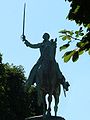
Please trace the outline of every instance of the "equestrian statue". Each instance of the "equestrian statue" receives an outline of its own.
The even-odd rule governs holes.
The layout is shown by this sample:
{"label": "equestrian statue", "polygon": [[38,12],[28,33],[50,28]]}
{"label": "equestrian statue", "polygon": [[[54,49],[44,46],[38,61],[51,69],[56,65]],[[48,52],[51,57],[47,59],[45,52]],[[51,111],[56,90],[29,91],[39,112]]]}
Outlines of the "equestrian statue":
{"label": "equestrian statue", "polygon": [[[64,92],[65,98],[66,96],[66,91],[68,91],[69,86],[70,86],[68,82],[66,81],[64,76],[61,71],[57,62],[56,61],[55,57],[56,53],[57,42],[57,38],[53,39],[50,39],[50,35],[48,33],[44,33],[42,37],[43,38],[43,42],[35,44],[32,44],[27,40],[25,34],[24,36],[25,22],[25,12],[26,4],[24,4],[24,8],[23,21],[23,29],[22,40],[26,46],[32,48],[36,49],[39,48],[40,50],[40,56],[36,63],[31,70],[28,78],[25,84],[25,89],[28,90],[35,82],[36,84],[36,85],[38,93],[38,103],[40,106],[43,102],[43,115],[46,116],[51,116],[51,108],[52,96],[54,96],[55,102],[54,110],[55,112],[55,116],[57,116],[57,112],[58,108],[59,98],[61,91],[61,85],[62,85]],[[46,106],[46,98],[45,98],[48,93],[48,109]]]}
{"label": "equestrian statue", "polygon": [[[25,86],[27,90],[28,90],[35,82],[37,87],[38,93],[38,103],[40,106],[42,102],[43,104],[43,115],[51,116],[51,109],[52,95],[54,96],[55,102],[54,110],[55,112],[55,117],[57,114],[58,106],[60,93],[61,91],[61,84],[63,87],[65,97],[66,95],[66,91],[68,91],[68,87],[70,86],[68,82],[66,81],[64,76],[61,71],[57,62],[56,61],[55,57],[57,44],[57,38],[49,40],[50,39],[50,35],[48,33],[44,33],[43,37],[41,38],[43,38],[43,42],[36,44],[32,44],[27,40],[26,39],[26,35],[22,36],[22,39],[25,45],[28,47],[36,49],[38,48],[40,49],[40,53],[41,55],[37,62],[33,67],[30,72],[29,76],[26,82]],[[46,101],[45,97],[48,93],[48,107],[49,108],[45,109]]]}

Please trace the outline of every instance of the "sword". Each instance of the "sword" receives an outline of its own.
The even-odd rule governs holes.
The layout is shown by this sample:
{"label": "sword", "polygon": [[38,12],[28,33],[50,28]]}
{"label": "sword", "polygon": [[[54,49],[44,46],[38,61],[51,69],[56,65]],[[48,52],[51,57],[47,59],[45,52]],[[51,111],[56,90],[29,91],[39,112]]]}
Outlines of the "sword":
{"label": "sword", "polygon": [[63,87],[64,95],[66,98],[66,91]]}
{"label": "sword", "polygon": [[25,37],[24,33],[25,29],[25,15],[26,3],[24,3],[24,7],[23,18],[23,31],[22,36],[24,42]]}

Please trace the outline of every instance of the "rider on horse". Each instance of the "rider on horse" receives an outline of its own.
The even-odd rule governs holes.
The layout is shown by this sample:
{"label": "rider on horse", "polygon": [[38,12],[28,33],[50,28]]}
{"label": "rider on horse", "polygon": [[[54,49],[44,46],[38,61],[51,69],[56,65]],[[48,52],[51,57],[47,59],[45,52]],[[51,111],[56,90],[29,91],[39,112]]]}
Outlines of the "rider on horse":
{"label": "rider on horse", "polygon": [[[41,43],[36,44],[32,44],[26,40],[25,36],[22,37],[22,38],[24,42],[27,47],[33,48],[36,49],[34,48],[39,48],[40,50],[41,55],[37,62],[33,67],[30,72],[28,79],[26,83],[26,87],[28,88],[33,84],[36,82],[36,83],[40,81],[36,81],[35,78],[37,70],[41,64],[43,60],[44,52],[44,51],[46,47],[46,46],[50,45],[48,46],[53,46],[54,52],[54,60],[55,58],[57,43],[56,44],[57,40],[58,39],[52,40],[54,39],[49,40],[50,36],[48,33],[44,33],[43,37],[41,38],[43,38],[43,42]],[[57,62],[56,61],[55,59],[56,71],[58,80],[60,84],[62,84],[65,90],[68,91],[68,86],[70,85],[65,85],[66,81],[65,83],[65,78],[59,68],[59,66]]]}

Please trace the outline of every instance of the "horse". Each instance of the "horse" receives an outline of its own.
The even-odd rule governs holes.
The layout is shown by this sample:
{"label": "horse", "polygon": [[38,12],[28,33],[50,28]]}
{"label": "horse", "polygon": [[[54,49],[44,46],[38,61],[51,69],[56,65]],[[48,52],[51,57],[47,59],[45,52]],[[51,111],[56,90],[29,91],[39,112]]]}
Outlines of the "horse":
{"label": "horse", "polygon": [[[38,104],[41,105],[39,104],[43,103],[43,114],[46,115],[51,116],[51,109],[52,95],[54,96],[55,102],[54,110],[55,112],[55,116],[57,116],[57,112],[58,108],[59,98],[61,91],[61,87],[57,77],[56,63],[57,65],[55,58],[55,47],[52,43],[52,45],[47,45],[44,50],[43,53],[43,59],[41,65],[38,67],[36,75],[36,79],[37,79],[36,81],[38,93]],[[46,98],[47,93],[48,95],[48,109],[45,109],[46,101],[45,96]]]}

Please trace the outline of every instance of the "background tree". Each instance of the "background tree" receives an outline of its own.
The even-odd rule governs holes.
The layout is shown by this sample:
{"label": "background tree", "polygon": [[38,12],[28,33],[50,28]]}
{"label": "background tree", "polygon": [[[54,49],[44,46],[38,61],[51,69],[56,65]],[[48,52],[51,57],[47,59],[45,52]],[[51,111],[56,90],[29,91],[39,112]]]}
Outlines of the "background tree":
{"label": "background tree", "polygon": [[[78,24],[79,28],[80,29],[76,31],[72,30],[71,31],[69,30],[62,30],[58,33],[60,33],[60,38],[61,36],[62,40],[67,42],[67,43],[60,47],[60,51],[61,51],[71,46],[72,42],[76,43],[75,44],[75,48],[72,50],[66,52],[63,57],[64,58],[64,62],[68,62],[70,59],[71,57],[73,62],[74,62],[78,60],[79,56],[80,55],[84,53],[84,52],[88,52],[90,56],[90,18],[89,14],[90,8],[89,4],[90,6],[90,1],[88,0],[66,0],[64,1],[69,1],[70,3],[70,8],[69,13],[67,17],[68,19],[72,21],[72,20],[76,22]],[[82,28],[81,26],[82,24]]]}
{"label": "background tree", "polygon": [[27,117],[33,116],[34,115],[38,115],[42,114],[43,110],[42,112],[42,106],[39,107],[37,103],[37,92],[36,87],[31,87],[29,92],[27,92],[24,90],[24,86],[26,79],[25,75],[24,74],[24,68],[22,66],[18,66],[10,65],[7,63],[6,64],[2,63],[2,56],[0,53],[0,61],[1,59],[0,64],[0,120],[23,120]]}

